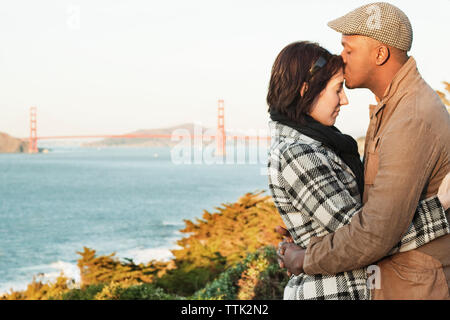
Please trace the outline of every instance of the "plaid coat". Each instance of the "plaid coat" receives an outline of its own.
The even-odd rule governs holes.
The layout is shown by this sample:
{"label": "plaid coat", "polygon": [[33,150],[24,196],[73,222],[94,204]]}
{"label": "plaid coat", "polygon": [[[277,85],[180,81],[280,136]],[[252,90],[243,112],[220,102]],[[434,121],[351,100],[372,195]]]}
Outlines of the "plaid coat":
{"label": "plaid coat", "polygon": [[[269,123],[272,139],[268,160],[269,188],[275,204],[283,220],[295,243],[305,249],[308,245],[311,237],[320,237],[333,232],[350,222],[354,214],[362,208],[361,199],[353,172],[331,149],[287,126],[271,121]],[[370,291],[367,285],[367,267],[356,270],[330,275],[310,275],[302,274],[291,277],[285,289],[284,299],[370,299]],[[393,248],[389,254],[414,249],[440,236],[450,233],[449,226],[443,209],[436,196],[419,202],[412,224],[397,246]]]}

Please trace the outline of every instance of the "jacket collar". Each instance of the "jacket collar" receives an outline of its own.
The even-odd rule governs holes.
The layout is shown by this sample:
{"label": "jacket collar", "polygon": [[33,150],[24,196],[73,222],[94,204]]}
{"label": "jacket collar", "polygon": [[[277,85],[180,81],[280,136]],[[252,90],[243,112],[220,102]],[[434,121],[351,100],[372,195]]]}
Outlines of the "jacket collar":
{"label": "jacket collar", "polygon": [[386,89],[382,98],[377,105],[369,105],[370,114],[371,118],[376,114],[394,97],[398,97],[403,88],[407,88],[408,84],[409,86],[413,80],[420,76],[420,75],[417,69],[417,65],[415,60],[411,55],[407,61],[400,69],[396,74],[391,82]]}

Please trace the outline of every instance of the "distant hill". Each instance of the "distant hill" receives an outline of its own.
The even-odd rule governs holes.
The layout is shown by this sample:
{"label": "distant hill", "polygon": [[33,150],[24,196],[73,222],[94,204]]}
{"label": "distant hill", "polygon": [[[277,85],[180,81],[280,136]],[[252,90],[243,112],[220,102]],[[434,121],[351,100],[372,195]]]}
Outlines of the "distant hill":
{"label": "distant hill", "polygon": [[[83,147],[171,147],[177,145],[180,141],[172,141],[168,138],[107,138],[100,141],[91,142],[82,144]],[[195,124],[190,123],[183,124],[171,127],[155,129],[143,129],[128,133],[125,133],[130,135],[139,134],[161,134],[165,135],[176,134],[175,130],[184,129],[188,131],[191,136],[194,134]],[[197,129],[201,134],[206,134],[213,135],[217,132],[214,129],[198,126]]]}
{"label": "distant hill", "polygon": [[0,153],[19,153],[28,152],[28,141],[24,141],[20,139],[11,136],[5,133],[1,132],[0,133]]}

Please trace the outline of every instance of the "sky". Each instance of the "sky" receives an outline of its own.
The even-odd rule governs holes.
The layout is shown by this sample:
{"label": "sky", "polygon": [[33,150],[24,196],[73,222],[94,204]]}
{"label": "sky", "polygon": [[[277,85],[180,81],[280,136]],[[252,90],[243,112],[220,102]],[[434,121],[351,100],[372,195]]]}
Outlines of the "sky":
{"label": "sky", "polygon": [[[341,35],[328,27],[327,22],[371,1],[357,0],[326,1],[278,0],[241,1],[193,0],[186,1],[112,0],[9,0],[0,2],[0,131],[19,137],[27,137],[29,133],[29,106],[37,106],[37,136],[107,134],[120,134],[148,128],[159,128],[190,122],[212,127],[217,126],[217,100],[225,100],[225,126],[227,130],[266,130],[268,119],[266,97],[272,64],[283,47],[295,41],[306,40],[317,42],[333,53],[341,53]],[[390,0],[408,15],[414,30],[413,46],[410,53],[416,60],[422,76],[434,89],[443,90],[442,81],[450,81],[450,42],[447,34],[450,29],[450,0],[409,1],[403,0]],[[342,108],[336,126],[344,132],[357,137],[364,135],[369,122],[368,105],[375,102],[373,94],[367,89],[347,90],[349,105]]]}

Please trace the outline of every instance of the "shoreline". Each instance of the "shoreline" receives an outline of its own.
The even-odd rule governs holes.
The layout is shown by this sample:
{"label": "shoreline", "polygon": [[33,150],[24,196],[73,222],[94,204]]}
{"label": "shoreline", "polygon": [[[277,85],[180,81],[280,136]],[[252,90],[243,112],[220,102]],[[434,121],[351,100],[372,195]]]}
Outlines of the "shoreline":
{"label": "shoreline", "polygon": [[[59,260],[48,264],[42,265],[23,267],[18,270],[22,270],[26,269],[35,270],[31,276],[25,280],[13,280],[2,283],[0,281],[0,296],[8,294],[12,291],[21,291],[26,290],[27,286],[32,282],[34,277],[43,283],[52,282],[63,272],[66,277],[75,280],[75,286],[80,284],[80,271],[77,265],[79,255],[75,261],[69,262]],[[127,258],[132,259],[135,264],[146,264],[152,260],[163,261],[170,261],[173,257],[171,250],[177,249],[181,248],[175,244],[171,247],[137,248],[128,250],[123,252],[116,252],[115,257],[122,261]],[[74,257],[78,255],[74,252]],[[104,253],[98,253],[99,255],[103,255]],[[110,254],[113,252],[105,253],[105,254]]]}

